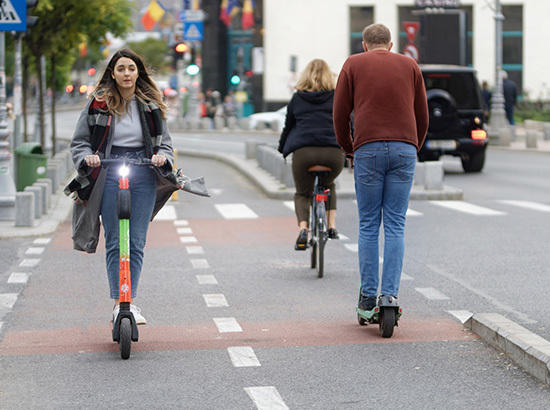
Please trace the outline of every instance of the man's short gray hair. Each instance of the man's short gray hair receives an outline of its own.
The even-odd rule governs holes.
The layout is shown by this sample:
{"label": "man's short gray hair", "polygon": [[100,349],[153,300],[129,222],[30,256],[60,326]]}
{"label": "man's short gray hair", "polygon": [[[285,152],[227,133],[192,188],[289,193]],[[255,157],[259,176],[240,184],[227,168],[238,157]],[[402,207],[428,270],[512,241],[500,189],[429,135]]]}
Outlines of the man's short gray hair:
{"label": "man's short gray hair", "polygon": [[367,45],[388,45],[391,41],[391,34],[388,28],[384,25],[379,23],[375,23],[368,26],[364,29],[362,34],[363,40]]}

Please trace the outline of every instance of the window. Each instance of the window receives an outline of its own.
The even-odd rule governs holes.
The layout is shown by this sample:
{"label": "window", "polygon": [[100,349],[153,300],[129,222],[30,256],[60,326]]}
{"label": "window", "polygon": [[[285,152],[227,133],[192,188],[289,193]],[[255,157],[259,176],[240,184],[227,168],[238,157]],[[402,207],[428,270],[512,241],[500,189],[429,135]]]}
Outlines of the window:
{"label": "window", "polygon": [[363,52],[362,41],[362,35],[363,29],[369,25],[374,23],[374,11],[373,7],[350,7],[350,54],[355,54]]}
{"label": "window", "polygon": [[523,56],[523,6],[502,6],[502,12],[505,18],[503,21],[503,37],[502,42],[503,54],[502,58],[503,66],[503,70],[507,71],[509,78],[516,83],[518,90],[522,90]]}

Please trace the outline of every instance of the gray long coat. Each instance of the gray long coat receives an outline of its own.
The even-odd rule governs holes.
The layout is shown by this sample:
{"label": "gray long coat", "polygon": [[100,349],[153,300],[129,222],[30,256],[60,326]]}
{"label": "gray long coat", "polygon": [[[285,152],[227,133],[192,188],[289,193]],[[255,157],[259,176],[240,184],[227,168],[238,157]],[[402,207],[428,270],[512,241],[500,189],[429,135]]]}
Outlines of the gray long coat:
{"label": "gray long coat", "polygon": [[[108,169],[102,168],[87,203],[75,202],[72,215],[73,237],[72,235],[74,249],[91,253],[95,253],[98,242],[100,230],[100,214],[103,191]],[[171,173],[174,161],[171,138],[165,119],[162,123],[162,142],[157,153],[166,156],[167,163],[159,169],[155,168],[157,179],[157,194],[155,206],[151,220],[162,207],[178,187],[164,177]],[[87,166],[84,159],[88,155],[92,155],[91,142],[91,132],[88,123],[88,111],[91,99],[80,114],[71,142],[70,148],[74,164],[79,176],[84,178],[91,173],[92,169]],[[112,145],[113,134],[116,121],[112,121],[106,143],[105,155],[109,158]],[[153,153],[147,153],[149,158]],[[146,127],[142,122],[142,128]]]}

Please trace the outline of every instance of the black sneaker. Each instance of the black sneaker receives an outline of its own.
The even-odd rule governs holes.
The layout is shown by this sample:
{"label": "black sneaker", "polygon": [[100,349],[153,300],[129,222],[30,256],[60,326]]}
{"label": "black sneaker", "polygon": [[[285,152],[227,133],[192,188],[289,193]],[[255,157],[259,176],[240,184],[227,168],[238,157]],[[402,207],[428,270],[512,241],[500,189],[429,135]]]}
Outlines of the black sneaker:
{"label": "black sneaker", "polygon": [[361,294],[358,306],[359,309],[365,311],[369,311],[375,308],[377,303],[377,298],[375,297],[367,297]]}
{"label": "black sneaker", "polygon": [[302,229],[300,232],[295,245],[295,250],[300,251],[305,251],[307,248],[308,237],[308,233],[307,229]]}
{"label": "black sneaker", "polygon": [[328,235],[329,239],[339,239],[339,234],[336,228],[329,228],[328,231]]}

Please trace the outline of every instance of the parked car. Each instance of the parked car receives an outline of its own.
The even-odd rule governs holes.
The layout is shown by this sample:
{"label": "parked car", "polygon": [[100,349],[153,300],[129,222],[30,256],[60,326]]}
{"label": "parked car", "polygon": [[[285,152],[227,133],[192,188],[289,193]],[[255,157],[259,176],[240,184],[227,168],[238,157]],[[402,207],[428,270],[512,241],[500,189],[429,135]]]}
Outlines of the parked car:
{"label": "parked car", "polygon": [[477,78],[475,69],[469,67],[446,65],[420,65],[426,86],[429,112],[429,127],[426,140],[418,155],[420,161],[438,160],[441,155],[450,155],[460,157],[465,172],[480,172],[484,166],[486,149],[488,144],[487,133],[485,127],[486,120],[480,86]]}
{"label": "parked car", "polygon": [[287,107],[286,105],[276,111],[270,112],[260,112],[252,114],[248,117],[249,119],[249,129],[254,130],[260,128],[271,128],[272,130],[280,132],[284,128],[285,119],[287,111]]}

